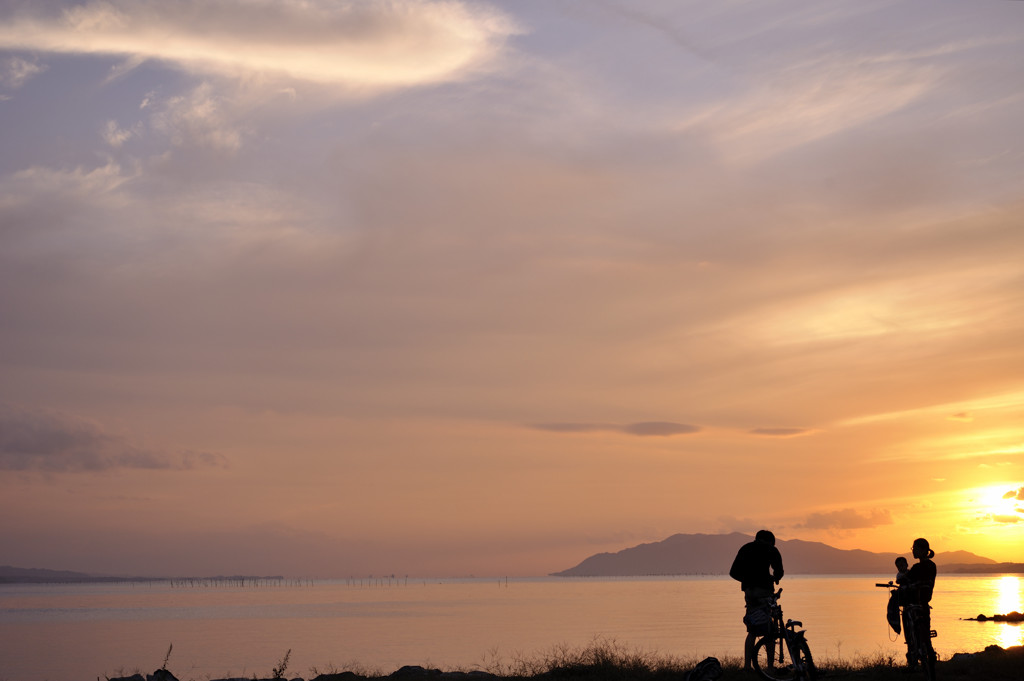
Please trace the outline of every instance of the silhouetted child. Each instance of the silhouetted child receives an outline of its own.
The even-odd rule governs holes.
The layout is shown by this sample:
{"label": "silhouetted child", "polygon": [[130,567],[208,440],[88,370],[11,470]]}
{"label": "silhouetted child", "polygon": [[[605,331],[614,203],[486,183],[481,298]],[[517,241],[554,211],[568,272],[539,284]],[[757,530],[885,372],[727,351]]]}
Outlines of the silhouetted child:
{"label": "silhouetted child", "polygon": [[[892,591],[887,607],[887,620],[891,627],[897,634],[901,633],[901,624],[899,610],[899,591]],[[908,560],[901,556],[895,559],[895,565],[897,569],[897,574],[894,581],[900,585],[904,580],[908,572]]]}
{"label": "silhouetted child", "polygon": [[900,556],[895,559],[895,565],[897,569],[897,573],[895,581],[899,585],[906,577],[909,567],[908,561],[904,556]]}

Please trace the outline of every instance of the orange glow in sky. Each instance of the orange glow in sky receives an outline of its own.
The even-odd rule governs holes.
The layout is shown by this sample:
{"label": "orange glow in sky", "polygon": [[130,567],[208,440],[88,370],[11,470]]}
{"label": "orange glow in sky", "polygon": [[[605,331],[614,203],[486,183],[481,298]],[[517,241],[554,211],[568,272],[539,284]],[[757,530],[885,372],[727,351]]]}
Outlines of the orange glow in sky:
{"label": "orange glow in sky", "polygon": [[10,565],[124,574],[544,575],[589,557],[682,533],[757,531],[871,551],[904,552],[923,535],[937,552],[968,551],[999,561],[1024,562],[1024,103],[1024,4],[898,0],[777,3],[465,1],[142,2],[56,1],[0,9],[0,130],[0,198],[0,544]]}

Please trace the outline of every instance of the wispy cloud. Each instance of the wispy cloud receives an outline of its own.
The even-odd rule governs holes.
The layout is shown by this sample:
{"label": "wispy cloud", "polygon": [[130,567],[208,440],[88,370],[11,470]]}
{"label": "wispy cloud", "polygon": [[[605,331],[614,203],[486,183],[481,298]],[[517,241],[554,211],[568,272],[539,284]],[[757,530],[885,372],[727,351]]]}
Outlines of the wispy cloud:
{"label": "wispy cloud", "polygon": [[803,428],[756,428],[749,431],[750,434],[768,437],[778,437],[783,438],[794,437],[811,434],[814,430]]}
{"label": "wispy cloud", "polygon": [[137,128],[130,129],[120,127],[116,121],[110,120],[104,126],[102,133],[103,139],[112,147],[116,148],[120,147],[131,138],[137,134]]}
{"label": "wispy cloud", "polygon": [[621,428],[622,431],[629,434],[641,436],[660,436],[662,437],[695,433],[700,431],[700,428],[692,425],[669,422],[652,421],[629,424]]}
{"label": "wispy cloud", "polygon": [[889,511],[876,509],[869,512],[861,512],[851,508],[845,508],[837,511],[812,513],[804,522],[796,525],[797,528],[806,529],[819,529],[839,531],[870,528],[893,524],[893,518]]}
{"label": "wispy cloud", "polygon": [[155,129],[167,135],[175,146],[192,145],[230,152],[237,151],[241,146],[243,134],[242,125],[233,119],[222,100],[208,83],[203,83],[187,95],[173,97],[153,116],[152,124]]}
{"label": "wispy cloud", "polygon": [[35,61],[17,57],[10,57],[0,61],[0,86],[15,89],[21,87],[32,78],[46,70],[46,66]]}
{"label": "wispy cloud", "polygon": [[840,54],[790,66],[783,72],[772,74],[771,82],[734,100],[714,105],[682,122],[680,130],[696,129],[708,132],[727,159],[742,164],[756,163],[790,150],[864,125],[908,106],[929,92],[942,76],[931,69],[904,63],[851,62],[848,54]]}
{"label": "wispy cloud", "polygon": [[0,405],[0,470],[18,471],[71,472],[104,471],[114,469],[183,470],[199,467],[223,466],[227,460],[221,455],[205,452],[184,451],[173,453],[136,446],[123,437],[110,432],[97,422],[77,416],[49,410],[19,408],[8,405]]}
{"label": "wispy cloud", "polygon": [[79,5],[55,15],[23,12],[3,18],[0,28],[0,48],[23,49],[46,52],[109,55],[139,59],[157,59],[193,71],[238,76],[257,74],[363,88],[382,88],[438,82],[456,78],[492,58],[504,38],[517,30],[508,18],[489,6],[463,3],[402,0],[393,2],[264,0],[189,0],[173,3],[150,1],[110,0]]}
{"label": "wispy cloud", "polygon": [[982,397],[969,401],[928,405],[918,408],[907,410],[868,415],[845,420],[836,425],[850,426],[882,421],[887,421],[913,417],[932,416],[938,418],[941,414],[952,412],[957,415],[970,414],[987,410],[1004,410],[1010,408],[1016,408],[1024,403],[1024,392],[1012,392]]}
{"label": "wispy cloud", "polygon": [[38,200],[52,200],[54,195],[69,198],[87,199],[109,194],[115,190],[131,177],[118,163],[110,161],[103,165],[90,168],[78,167],[68,170],[55,169],[41,166],[34,166],[0,179],[0,207],[7,205],[25,205]]}
{"label": "wispy cloud", "polygon": [[656,421],[648,421],[622,425],[602,423],[543,423],[531,425],[533,429],[559,433],[574,433],[615,432],[644,437],[666,437],[698,433],[702,428],[692,425],[672,422]]}

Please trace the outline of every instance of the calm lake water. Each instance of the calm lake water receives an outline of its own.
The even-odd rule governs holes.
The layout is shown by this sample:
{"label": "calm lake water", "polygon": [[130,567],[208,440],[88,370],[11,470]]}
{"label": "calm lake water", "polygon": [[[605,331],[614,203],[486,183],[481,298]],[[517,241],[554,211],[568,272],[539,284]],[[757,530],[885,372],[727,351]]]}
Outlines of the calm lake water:
{"label": "calm lake water", "polygon": [[[630,649],[683,658],[741,656],[744,631],[741,621],[743,600],[737,583],[726,577],[676,577],[672,578],[409,580],[296,582],[246,587],[224,583],[184,587],[165,582],[126,584],[0,585],[0,681],[78,681],[160,668],[169,645],[174,644],[168,666],[182,681],[256,675],[267,679],[290,648],[287,677],[313,678],[311,669],[391,672],[406,664],[450,669],[495,671],[515,659],[538,659],[560,646],[585,647],[598,639],[611,640]],[[783,582],[782,606],[786,617],[803,620],[814,657],[822,661],[901,653],[901,645],[884,621],[887,592],[872,585],[889,577],[870,576],[788,576]],[[940,633],[934,644],[941,655],[980,650],[993,643],[1004,647],[1024,644],[1024,627],[1015,624],[964,621],[960,618],[1023,610],[1024,575],[940,576],[933,602],[933,625]]]}

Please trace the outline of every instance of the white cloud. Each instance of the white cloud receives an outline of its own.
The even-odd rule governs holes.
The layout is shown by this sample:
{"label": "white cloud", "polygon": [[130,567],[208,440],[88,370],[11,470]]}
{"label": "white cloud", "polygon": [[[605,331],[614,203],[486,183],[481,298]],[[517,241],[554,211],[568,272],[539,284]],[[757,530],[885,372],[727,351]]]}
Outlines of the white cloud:
{"label": "white cloud", "polygon": [[203,83],[186,96],[173,97],[165,104],[164,108],[153,116],[152,123],[155,129],[168,135],[175,146],[193,145],[225,151],[237,151],[242,145],[242,130],[232,120],[221,100],[209,84]]}
{"label": "white cloud", "polygon": [[136,130],[121,128],[115,120],[109,120],[105,125],[102,134],[105,141],[111,146],[117,148],[121,146],[132,137],[136,134]]}
{"label": "white cloud", "polygon": [[259,75],[370,89],[410,86],[454,79],[492,59],[502,39],[516,31],[509,19],[490,7],[450,1],[398,0],[387,2],[327,2],[323,0],[187,0],[179,2],[113,0],[92,2],[66,10],[59,16],[21,15],[0,20],[0,48],[62,53],[128,56],[130,66],[142,59],[164,60],[191,71],[239,76]]}
{"label": "white cloud", "polygon": [[865,61],[849,64],[847,54],[831,58],[817,58],[811,62],[792,66],[779,73],[766,75],[767,84],[752,90],[736,101],[715,105],[682,122],[680,130],[708,130],[726,158],[741,164],[756,163],[780,153],[862,126],[904,108],[924,96],[935,86],[941,75],[931,68],[904,63]]}
{"label": "white cloud", "polygon": [[0,180],[0,207],[38,199],[38,197],[57,195],[90,199],[111,193],[132,177],[132,173],[125,173],[119,164],[111,161],[104,165],[90,169],[79,167],[69,170],[65,170],[36,166],[20,171]]}
{"label": "white cloud", "polygon": [[19,88],[36,75],[45,71],[47,67],[44,65],[18,57],[11,57],[0,62],[0,86],[4,86],[10,88]]}

